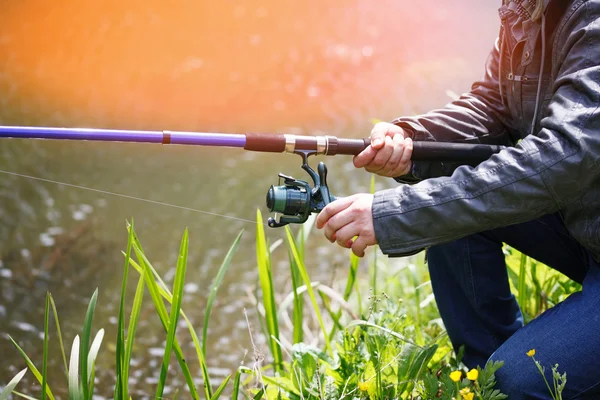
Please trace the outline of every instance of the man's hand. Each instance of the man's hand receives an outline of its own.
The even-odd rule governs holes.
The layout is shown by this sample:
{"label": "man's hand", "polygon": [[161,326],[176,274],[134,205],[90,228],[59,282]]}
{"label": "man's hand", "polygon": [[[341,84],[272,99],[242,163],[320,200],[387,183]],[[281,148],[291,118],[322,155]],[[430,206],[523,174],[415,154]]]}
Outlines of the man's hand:
{"label": "man's hand", "polygon": [[361,193],[339,199],[327,205],[318,215],[316,221],[316,225],[318,229],[324,228],[325,235],[330,242],[336,242],[341,246],[347,248],[351,248],[354,254],[359,257],[363,257],[367,246],[378,244],[375,236],[372,215],[372,211],[373,195]]}
{"label": "man's hand", "polygon": [[358,168],[364,168],[368,171],[386,177],[397,177],[409,173],[412,165],[411,158],[413,147],[412,141],[402,128],[390,123],[380,122],[375,125],[371,133],[371,145],[354,157],[354,165]]}

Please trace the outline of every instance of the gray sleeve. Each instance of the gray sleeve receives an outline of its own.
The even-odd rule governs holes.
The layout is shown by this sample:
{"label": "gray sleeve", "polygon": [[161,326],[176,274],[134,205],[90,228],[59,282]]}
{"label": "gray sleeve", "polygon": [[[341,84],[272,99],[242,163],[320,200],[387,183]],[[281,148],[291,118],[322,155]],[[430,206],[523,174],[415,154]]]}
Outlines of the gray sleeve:
{"label": "gray sleeve", "polygon": [[553,92],[546,117],[542,119],[539,131],[526,137],[513,147],[507,148],[476,167],[460,166],[451,176],[429,179],[410,186],[402,185],[394,189],[377,192],[374,199],[373,212],[375,233],[382,251],[387,254],[401,254],[494,228],[524,222],[576,204],[592,186],[600,184],[600,46],[600,0],[584,2],[569,19],[557,47],[561,51],[557,58],[557,77],[553,85]]}

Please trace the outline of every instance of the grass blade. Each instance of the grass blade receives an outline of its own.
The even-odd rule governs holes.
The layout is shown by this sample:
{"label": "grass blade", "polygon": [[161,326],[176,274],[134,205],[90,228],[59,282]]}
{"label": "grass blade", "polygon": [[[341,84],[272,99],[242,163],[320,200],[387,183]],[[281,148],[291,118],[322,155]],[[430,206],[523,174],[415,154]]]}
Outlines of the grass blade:
{"label": "grass blade", "polygon": [[125,264],[123,270],[123,275],[119,311],[117,332],[116,355],[116,372],[117,380],[115,388],[115,397],[118,398],[128,399],[128,375],[123,373],[123,369],[126,368],[125,362],[127,362],[127,368],[129,361],[125,361],[125,355],[122,353],[126,346],[124,329],[125,325],[125,300],[127,285],[129,270],[129,263],[131,255],[131,248],[133,241],[133,235],[134,231],[133,226],[134,222],[132,217],[129,231],[128,232],[127,249],[125,255]]}
{"label": "grass blade", "polygon": [[244,366],[240,366],[237,370],[234,379],[232,395],[231,399],[234,400],[238,400],[240,385],[241,387],[241,378],[242,372],[247,373],[249,372],[252,373],[252,370]]}
{"label": "grass blade", "polygon": [[48,343],[49,337],[48,333],[49,317],[50,301],[49,292],[47,292],[46,295],[45,313],[44,318],[44,329],[43,352],[42,379],[42,388],[41,386],[42,394],[42,400],[46,400],[47,376],[47,370],[48,348]]}
{"label": "grass blade", "polygon": [[[372,275],[372,285],[373,293],[376,295],[378,292],[377,284],[378,276],[378,269],[377,262],[378,256],[376,251],[373,252]],[[370,186],[370,193],[373,194],[375,193],[375,175],[373,174],[371,175]]]}
{"label": "grass blade", "polygon": [[304,264],[300,258],[296,247],[293,238],[291,231],[287,225],[285,228],[286,236],[288,240],[288,245],[298,266],[300,274],[307,288],[308,293],[312,303],[316,315],[323,333],[326,347],[330,355],[334,354],[333,353],[330,342],[319,308],[315,295],[314,291],[311,285],[310,279]]}
{"label": "grass blade", "polygon": [[[200,341],[191,322],[183,310],[181,310],[181,315],[187,323],[190,334],[192,338],[202,372],[203,375],[205,395],[209,400],[212,396],[212,390],[210,382],[210,379],[204,356],[201,348]],[[156,275],[156,279],[162,286],[156,285],[159,293],[162,297],[170,303],[172,302],[172,296],[170,292],[165,286],[160,276],[158,276],[149,262],[144,255],[144,261],[149,269],[153,270]],[[131,265],[138,271],[143,278],[145,277],[143,268],[133,260],[130,260]]]}
{"label": "grass blade", "polygon": [[27,371],[27,368],[25,368],[22,370],[12,378],[6,386],[0,393],[0,400],[7,400],[14,389],[18,384],[24,376]]}
{"label": "grass blade", "polygon": [[[142,268],[145,281],[165,332],[168,332],[169,326],[169,317],[164,302],[162,301],[161,294],[159,287],[155,279],[154,274],[146,257],[141,248],[137,239],[134,233],[134,239],[133,248]],[[179,342],[175,339],[172,345],[193,399],[199,399],[197,391],[195,387],[191,373],[184,358]]]}
{"label": "grass blade", "polygon": [[203,354],[206,354],[206,348],[208,325],[213,303],[216,297],[218,289],[221,284],[228,269],[231,263],[233,256],[236,252],[243,233],[243,229],[237,237],[229,249],[219,269],[216,277],[211,287],[207,302],[204,319],[202,335],[202,350]]}
{"label": "grass blade", "polygon": [[527,257],[525,254],[521,254],[519,270],[518,283],[517,291],[518,293],[518,303],[524,311],[527,310],[528,311],[526,306],[527,300],[527,286],[526,282],[527,278],[526,266],[527,262]]}
{"label": "grass blade", "polygon": [[84,322],[83,330],[80,345],[80,358],[79,363],[81,370],[81,380],[82,382],[81,387],[84,400],[87,400],[91,398],[88,376],[88,362],[87,364],[90,343],[92,323],[98,296],[98,289],[96,288],[90,300]]}
{"label": "grass blade", "polygon": [[[304,337],[303,322],[304,299],[298,294],[298,289],[302,284],[302,278],[301,278],[298,266],[288,246],[288,255],[290,267],[290,271],[292,282],[293,304],[293,344],[303,342]],[[304,240],[303,230],[302,228],[298,237],[301,243],[300,250],[302,251]],[[301,259],[303,259],[303,255],[301,251],[299,255]]]}
{"label": "grass blade", "polygon": [[51,294],[48,293],[56,326],[59,343],[63,360],[65,377],[67,375],[68,367],[67,363],[66,354],[64,347],[64,343],[60,326],[59,319],[55,303]]}
{"label": "grass blade", "polygon": [[[39,371],[27,355],[19,345],[15,342],[13,338],[9,335],[9,339],[17,349],[21,355],[24,359],[28,367],[32,372],[40,384],[42,384],[43,380],[42,376]],[[51,391],[49,387],[46,387],[46,393],[51,400],[55,400],[54,396]]]}
{"label": "grass blade", "polygon": [[214,394],[211,398],[211,400],[218,400],[220,397],[225,388],[231,377],[229,374],[221,384]]}
{"label": "grass blade", "polygon": [[122,357],[122,365],[121,372],[122,376],[120,377],[122,398],[127,399],[129,398],[128,390],[129,370],[130,363],[133,347],[135,333],[143,299],[144,289],[144,279],[143,274],[140,274],[133,302],[127,333],[127,337],[124,343],[124,353]]}
{"label": "grass blade", "polygon": [[80,387],[80,381],[78,376],[79,368],[80,344],[80,339],[78,335],[77,335],[74,340],[72,345],[68,375],[68,384],[69,400],[78,400],[81,398]]}
{"label": "grass blade", "polygon": [[13,394],[22,398],[29,400],[39,400],[24,394],[17,391],[13,391]]}
{"label": "grass blade", "polygon": [[273,362],[276,374],[282,369],[283,361],[282,351],[279,343],[279,329],[274,292],[271,268],[270,254],[268,251],[261,212],[257,209],[256,248],[256,254],[260,284],[262,292],[265,311],[265,320],[267,326],[269,347],[273,356]]}
{"label": "grass blade", "polygon": [[178,259],[173,289],[173,298],[169,323],[167,333],[166,344],[161,371],[155,398],[162,398],[168,370],[172,350],[180,312],[184,284],[187,265],[187,259],[189,242],[188,235],[188,230],[186,229],[182,237]]}
{"label": "grass blade", "polygon": [[104,335],[104,329],[100,329],[96,335],[93,341],[89,351],[87,362],[87,368],[88,374],[87,378],[89,382],[94,383],[91,379],[93,371],[93,367],[99,351]]}

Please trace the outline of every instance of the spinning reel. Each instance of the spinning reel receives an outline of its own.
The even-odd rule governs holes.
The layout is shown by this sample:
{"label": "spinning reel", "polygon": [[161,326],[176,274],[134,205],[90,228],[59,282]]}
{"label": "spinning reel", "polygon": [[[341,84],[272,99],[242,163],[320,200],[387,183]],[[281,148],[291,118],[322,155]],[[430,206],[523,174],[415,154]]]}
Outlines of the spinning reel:
{"label": "spinning reel", "polygon": [[269,189],[266,198],[266,204],[270,212],[273,212],[282,214],[278,221],[272,217],[268,219],[268,226],[273,228],[280,227],[293,223],[302,223],[306,222],[311,213],[318,213],[328,204],[336,199],[331,193],[327,185],[327,167],[323,162],[319,162],[316,173],[308,164],[308,157],[316,153],[313,151],[306,151],[301,150],[293,152],[302,157],[303,162],[302,167],[309,175],[315,185],[311,188],[309,183],[280,173],[278,175],[280,179],[283,179],[283,185],[275,186],[272,185]]}

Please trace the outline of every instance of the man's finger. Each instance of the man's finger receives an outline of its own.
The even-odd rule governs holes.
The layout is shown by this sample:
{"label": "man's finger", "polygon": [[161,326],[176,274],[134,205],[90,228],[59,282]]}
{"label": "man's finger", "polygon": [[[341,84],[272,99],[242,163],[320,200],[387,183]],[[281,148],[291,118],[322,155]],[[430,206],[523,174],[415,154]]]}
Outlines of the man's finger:
{"label": "man's finger", "polygon": [[340,229],[352,222],[354,218],[353,214],[346,209],[339,212],[331,217],[327,222],[324,227],[324,233],[327,238],[331,241],[336,241],[340,239],[337,233]]}
{"label": "man's finger", "polygon": [[371,133],[370,137],[371,141],[371,146],[376,150],[380,149],[383,146],[385,137],[387,133],[387,127],[384,125],[380,124],[376,124],[372,130]]}
{"label": "man's finger", "polygon": [[358,237],[353,243],[351,247],[352,251],[355,255],[359,257],[363,257],[365,255],[365,251],[367,246],[366,240],[362,239],[359,235]]}
{"label": "man's finger", "polygon": [[335,232],[336,241],[339,245],[343,247],[348,248],[348,242],[351,242],[354,237],[358,234],[360,230],[360,226],[353,222],[346,225],[341,228]]}
{"label": "man's finger", "polygon": [[355,167],[358,168],[362,168],[370,163],[377,154],[379,152],[371,146],[367,146],[364,150],[353,158],[353,162]]}
{"label": "man's finger", "polygon": [[392,176],[391,173],[401,162],[402,156],[404,152],[404,148],[403,144],[404,140],[403,135],[397,134],[392,138],[393,144],[393,151],[388,161],[381,171],[387,175],[385,176]]}
{"label": "man's finger", "polygon": [[316,221],[316,225],[319,230],[327,223],[330,218],[338,213],[343,210],[349,207],[354,201],[355,195],[352,196],[340,198],[327,205],[318,215]]}
{"label": "man's finger", "polygon": [[407,137],[404,141],[404,150],[400,161],[397,166],[390,175],[393,177],[395,177],[407,174],[410,170],[411,160],[413,148],[413,140]]}
{"label": "man's finger", "polygon": [[371,163],[367,166],[365,168],[368,172],[375,173],[383,169],[386,164],[393,153],[392,138],[388,136],[385,136],[385,146],[379,150],[374,158]]}

